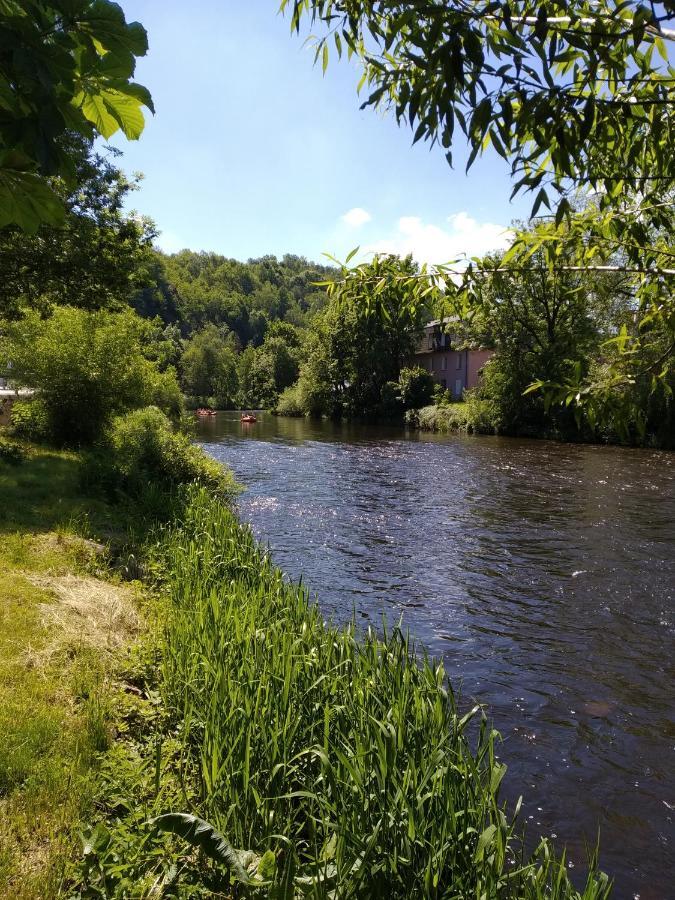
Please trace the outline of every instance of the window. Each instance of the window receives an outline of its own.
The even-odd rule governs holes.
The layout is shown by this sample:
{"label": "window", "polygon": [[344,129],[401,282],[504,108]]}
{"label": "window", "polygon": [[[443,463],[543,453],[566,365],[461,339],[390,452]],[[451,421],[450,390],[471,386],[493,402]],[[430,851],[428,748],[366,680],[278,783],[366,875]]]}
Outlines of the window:
{"label": "window", "polygon": [[447,368],[447,357],[445,354],[442,358],[441,364],[441,368],[444,372]]}
{"label": "window", "polygon": [[457,355],[457,359],[456,366],[457,370],[460,370],[462,367],[462,355],[458,351]]}
{"label": "window", "polygon": [[429,334],[428,339],[428,349],[432,349],[433,347],[434,339],[433,334]]}
{"label": "window", "polygon": [[434,368],[434,359],[433,355],[430,359],[429,370],[433,372]]}

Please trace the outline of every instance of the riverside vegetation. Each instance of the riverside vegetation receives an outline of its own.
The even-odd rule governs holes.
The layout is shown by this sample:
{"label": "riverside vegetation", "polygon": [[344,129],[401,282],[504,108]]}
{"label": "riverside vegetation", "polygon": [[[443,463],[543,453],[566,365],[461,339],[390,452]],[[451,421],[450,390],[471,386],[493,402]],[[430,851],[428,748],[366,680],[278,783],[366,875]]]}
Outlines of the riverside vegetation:
{"label": "riverside vegetation", "polygon": [[[326,624],[301,587],[288,584],[232,513],[233,479],[193,447],[184,428],[183,400],[287,407],[306,413],[351,417],[401,413],[422,382],[419,373],[401,376],[420,326],[455,283],[394,257],[378,257],[354,270],[320,267],[299,257],[265,258],[244,264],[210,254],[157,254],[154,223],[123,211],[134,184],[115,166],[116,151],[94,149],[118,130],[136,140],[153,99],[133,78],[136,60],[148,51],[146,31],[109,0],[38,0],[0,5],[4,45],[19,49],[2,61],[0,137],[0,374],[38,393],[13,408],[13,433],[0,446],[1,509],[0,889],[10,897],[280,896],[604,899],[611,888],[591,861],[587,883],[576,889],[547,841],[526,860],[516,819],[498,803],[504,768],[495,758],[495,737],[480,712],[460,711],[441,669],[396,630],[377,636]],[[593,434],[609,420],[610,435],[641,443],[672,427],[672,187],[670,118],[659,113],[668,84],[652,65],[660,24],[671,15],[636,8],[634,18],[608,17],[585,4],[570,7],[570,42],[542,12],[524,39],[515,36],[510,11],[481,17],[425,1],[434,24],[411,3],[383,17],[370,3],[286,2],[294,29],[312,12],[319,24],[341,17],[345,44],[362,59],[373,105],[401,80],[399,110],[425,136],[449,149],[458,120],[476,153],[491,143],[526,172],[520,184],[539,190],[532,215],[550,202],[540,180],[596,188],[595,199],[576,216],[566,195],[554,215],[524,232],[477,289],[466,281],[456,296],[475,327],[492,334],[502,365],[492,398],[514,427],[548,420],[552,402],[565,422],[575,408]],[[524,52],[543,62],[546,84],[524,104],[519,93]],[[591,73],[569,92],[548,91],[551,66]],[[588,261],[627,275],[615,291],[587,278]],[[435,44],[459,29],[451,68]],[[385,67],[369,61],[370,37],[390,49]],[[586,40],[584,21],[595,15],[608,41]],[[418,67],[417,40],[444,71]],[[618,159],[621,177],[597,178],[607,159]],[[490,74],[495,52],[506,58],[500,81]],[[490,277],[515,260],[512,280]],[[596,94],[616,83],[617,102]],[[497,94],[476,100],[492,84]]]}
{"label": "riverside vegetation", "polygon": [[[170,487],[159,471],[140,489],[107,498],[92,493],[85,457],[25,447],[23,463],[0,463],[3,486],[21,504],[4,525],[14,532],[8,555],[19,586],[4,585],[4,594],[22,592],[4,606],[4,634],[15,687],[3,744],[5,834],[0,883],[11,896],[142,897],[146,896],[527,897],[604,898],[610,893],[607,879],[592,869],[585,888],[576,891],[549,843],[543,841],[531,859],[524,858],[516,817],[499,804],[499,785],[507,768],[495,758],[496,737],[480,710],[460,711],[440,666],[417,651],[397,628],[378,636],[326,624],[302,587],[288,583],[230,509],[231,480],[214,487]],[[72,597],[79,582],[92,597],[88,578],[123,600],[117,619],[85,635]],[[69,520],[69,529],[49,538],[42,515],[56,492],[64,499],[56,523]],[[91,538],[122,522],[137,522],[138,529],[108,539],[115,552],[92,549]],[[19,614],[31,621],[18,646],[11,645]],[[46,657],[27,667],[26,652],[38,656],[58,636]],[[60,609],[61,619],[51,620],[43,605]],[[61,471],[61,479],[45,482],[44,473]],[[30,824],[39,809],[37,835]]]}
{"label": "riverside vegetation", "polygon": [[[0,883],[7,896],[72,897],[229,896],[606,898],[610,882],[591,865],[586,886],[577,890],[547,840],[526,859],[516,813],[498,802],[505,767],[494,756],[497,739],[481,710],[460,710],[442,669],[396,629],[377,635],[326,624],[303,588],[287,582],[230,508],[237,489],[230,473],[206,457],[158,406],[140,406],[153,398],[171,412],[174,393],[136,343],[120,340],[129,334],[126,314],[61,310],[31,340],[16,344],[17,367],[46,382],[37,398],[24,403],[2,446],[0,463],[11,578],[3,583],[3,640],[7,643],[11,701],[2,751],[4,825]],[[69,433],[77,436],[79,450],[55,451],[20,442],[16,434],[61,443]],[[120,363],[139,379],[144,390],[113,392]],[[97,412],[84,430],[78,421],[78,396],[88,398]],[[63,342],[55,320],[79,339]],[[83,361],[100,357],[109,364],[86,367]]]}

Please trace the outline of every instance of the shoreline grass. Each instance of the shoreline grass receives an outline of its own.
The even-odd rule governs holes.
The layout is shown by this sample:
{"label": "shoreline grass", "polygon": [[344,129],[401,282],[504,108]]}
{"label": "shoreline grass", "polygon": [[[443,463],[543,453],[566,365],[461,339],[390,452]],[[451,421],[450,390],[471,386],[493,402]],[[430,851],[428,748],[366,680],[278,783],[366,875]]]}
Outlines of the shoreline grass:
{"label": "shoreline grass", "polygon": [[[380,636],[327,624],[302,587],[288,582],[225,501],[194,485],[174,492],[167,504],[174,518],[147,534],[141,508],[112,505],[81,493],[82,458],[30,448],[24,464],[0,464],[0,486],[15,505],[1,512],[0,647],[3,651],[0,763],[0,897],[144,897],[483,898],[531,900],[606,900],[611,889],[592,861],[586,884],[577,890],[568,879],[564,860],[546,840],[525,860],[519,822],[498,798],[505,767],[494,756],[497,738],[479,709],[462,716],[440,665],[421,654],[397,628]],[[106,534],[133,551],[146,583],[140,600],[145,622],[109,617],[108,629],[68,629],[67,618],[84,596],[105,607],[92,582],[113,597],[129,589],[116,578],[93,538]],[[204,824],[167,833],[152,822],[172,812],[204,818],[227,839],[204,838]],[[133,511],[139,515],[130,536],[120,533]],[[218,842],[229,854],[210,852]]]}
{"label": "shoreline grass", "polygon": [[[146,855],[136,853],[124,869],[123,878],[140,885],[172,883],[182,896],[428,898],[539,898],[601,900],[609,896],[609,881],[592,867],[585,887],[576,891],[550,844],[543,840],[531,860],[524,860],[519,825],[499,800],[499,786],[506,768],[495,759],[496,737],[478,711],[460,716],[440,665],[420,655],[400,631],[358,638],[354,628],[337,628],[325,622],[302,588],[288,583],[229,508],[202,490],[192,489],[180,524],[166,529],[159,540],[156,563],[166,592],[166,620],[158,689],[164,711],[164,735],[157,735],[158,772],[180,774],[184,792],[179,808],[158,803],[150,790],[144,796],[146,822],[133,819]],[[192,845],[154,830],[150,818],[167,813],[195,814],[223,834],[237,860],[266,861],[267,883],[244,883],[234,867],[213,863]],[[107,818],[106,853],[129,833],[129,818],[112,815]],[[168,740],[173,762],[162,757]],[[126,896],[112,883],[110,896]]]}

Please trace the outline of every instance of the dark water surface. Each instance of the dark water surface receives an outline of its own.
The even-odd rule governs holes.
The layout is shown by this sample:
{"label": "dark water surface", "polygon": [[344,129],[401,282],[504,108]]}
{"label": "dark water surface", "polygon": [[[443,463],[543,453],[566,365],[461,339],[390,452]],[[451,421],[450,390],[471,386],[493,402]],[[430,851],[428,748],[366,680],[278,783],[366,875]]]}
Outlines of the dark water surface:
{"label": "dark water surface", "polygon": [[601,864],[616,880],[615,898],[675,899],[675,454],[510,439],[420,435],[391,429],[343,426],[262,416],[256,425],[242,426],[236,414],[224,413],[198,427],[208,452],[231,466],[247,490],[240,500],[241,515],[271,548],[277,564],[317,593],[322,609],[342,621],[355,612],[364,621],[399,620],[434,654],[442,656],[450,677],[464,695],[485,702],[504,741],[500,755],[507,764],[506,798],[524,797],[524,817],[532,830],[567,844],[571,866],[583,869],[586,845],[601,831]]}

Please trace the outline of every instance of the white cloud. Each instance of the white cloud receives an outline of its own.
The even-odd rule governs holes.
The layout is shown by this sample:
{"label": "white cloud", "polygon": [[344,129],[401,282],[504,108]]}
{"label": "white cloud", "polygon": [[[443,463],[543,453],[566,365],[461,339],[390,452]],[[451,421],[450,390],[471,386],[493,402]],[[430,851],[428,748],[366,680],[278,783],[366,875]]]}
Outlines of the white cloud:
{"label": "white cloud", "polygon": [[442,227],[424,222],[420,217],[408,216],[399,219],[396,232],[390,237],[382,239],[363,248],[364,253],[390,253],[403,256],[411,253],[419,263],[440,264],[466,257],[481,256],[490,251],[504,249],[509,245],[512,233],[502,225],[486,222],[479,222],[463,211],[447,217],[448,226]]}
{"label": "white cloud", "polygon": [[350,210],[341,217],[341,221],[343,222],[352,228],[358,228],[370,221],[371,221],[371,216],[364,208],[356,207]]}

